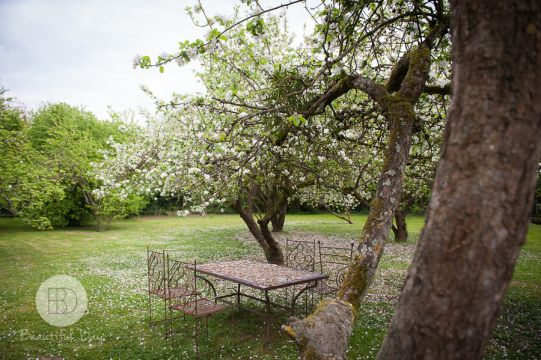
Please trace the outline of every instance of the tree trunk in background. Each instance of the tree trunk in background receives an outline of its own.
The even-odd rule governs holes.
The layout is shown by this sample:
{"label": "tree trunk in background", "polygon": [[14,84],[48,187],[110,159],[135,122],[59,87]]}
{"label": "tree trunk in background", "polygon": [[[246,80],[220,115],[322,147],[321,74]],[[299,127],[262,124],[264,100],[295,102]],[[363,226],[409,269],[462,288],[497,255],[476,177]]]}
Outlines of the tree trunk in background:
{"label": "tree trunk in background", "polygon": [[272,232],[282,232],[284,226],[287,208],[287,204],[285,204],[278,213],[273,216],[271,220],[272,226]]}
{"label": "tree trunk in background", "polygon": [[394,219],[395,223],[392,227],[393,235],[394,233],[394,238],[396,242],[407,242],[408,238],[408,235],[406,219],[406,212],[400,209],[396,209]]}
{"label": "tree trunk in background", "polygon": [[264,238],[268,246],[268,248],[265,252],[266,257],[268,262],[279,265],[285,265],[285,259],[279,243],[277,242],[269,228],[269,221],[265,221],[265,219],[258,220],[259,227]]}
{"label": "tree trunk in background", "polygon": [[533,196],[537,164],[541,148],[541,27],[541,2],[537,0],[453,1],[453,99],[426,223],[393,320],[379,355],[379,359],[477,359],[481,357],[494,327],[500,305],[512,276],[520,248],[525,240]]}
{"label": "tree trunk in background", "polygon": [[244,208],[235,206],[235,209],[239,214],[247,226],[250,232],[254,237],[262,249],[266,259],[270,263],[280,265],[284,265],[285,262],[283,253],[278,242],[274,238],[268,226],[268,222],[266,223],[259,222],[254,219],[252,212]]}

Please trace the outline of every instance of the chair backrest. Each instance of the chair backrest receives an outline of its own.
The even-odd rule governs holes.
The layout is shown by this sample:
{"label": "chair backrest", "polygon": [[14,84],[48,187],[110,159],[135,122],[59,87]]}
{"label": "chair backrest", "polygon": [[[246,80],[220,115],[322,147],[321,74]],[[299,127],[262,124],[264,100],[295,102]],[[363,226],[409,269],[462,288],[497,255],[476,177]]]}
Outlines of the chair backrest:
{"label": "chair backrest", "polygon": [[156,293],[161,291],[165,291],[166,287],[166,264],[165,251],[160,252],[147,249],[147,266],[148,288],[148,292]]}
{"label": "chair backrest", "polygon": [[325,275],[329,275],[328,282],[337,287],[339,287],[343,281],[349,267],[353,260],[354,246],[355,243],[350,243],[349,246],[332,246],[324,245],[318,240],[318,270]]}
{"label": "chair backrest", "polygon": [[286,239],[286,244],[285,248],[286,252],[285,261],[285,265],[288,267],[304,270],[310,271],[314,271],[315,269],[317,257],[316,256],[316,244],[315,240],[311,241],[307,241],[293,240]]}
{"label": "chair backrest", "polygon": [[194,299],[189,299],[198,293],[196,277],[196,268],[197,264],[195,260],[192,262],[186,262],[175,259],[166,254],[167,270],[167,291],[171,292],[174,288],[175,293],[173,297],[180,298],[184,298],[189,301]]}

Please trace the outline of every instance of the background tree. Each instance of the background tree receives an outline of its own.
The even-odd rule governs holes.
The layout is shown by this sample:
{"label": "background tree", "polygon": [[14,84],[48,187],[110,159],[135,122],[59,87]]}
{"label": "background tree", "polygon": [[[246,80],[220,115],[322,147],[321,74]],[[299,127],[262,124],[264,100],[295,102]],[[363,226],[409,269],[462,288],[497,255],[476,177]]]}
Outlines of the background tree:
{"label": "background tree", "polygon": [[[363,108],[348,109],[348,101],[336,102],[334,111],[320,111],[308,120],[293,110],[308,100],[308,94],[300,95],[295,99],[287,94],[296,89],[302,89],[305,75],[312,68],[298,70],[305,60],[304,52],[291,46],[290,37],[281,28],[286,26],[277,17],[265,17],[265,39],[253,27],[232,29],[225,40],[208,51],[198,53],[198,42],[188,45],[188,54],[197,54],[205,69],[199,75],[208,90],[204,96],[179,96],[169,104],[158,101],[164,115],[161,121],[151,123],[150,138],[125,147],[112,156],[101,166],[103,175],[132,182],[135,189],[150,189],[161,196],[168,194],[184,194],[185,206],[201,208],[218,201],[238,212],[270,262],[283,264],[281,249],[270,231],[270,223],[285,214],[284,209],[289,201],[302,191],[342,195],[321,197],[318,202],[354,207],[358,200],[353,195],[361,185],[372,144],[381,140],[381,130],[377,139],[364,123],[378,121]],[[274,111],[261,110],[269,106],[282,109]],[[347,114],[348,122],[336,121],[336,116],[344,119]],[[350,98],[358,100],[359,95],[351,94]],[[137,154],[134,163],[130,154]],[[161,55],[161,60],[169,56]]]}
{"label": "background tree", "polygon": [[104,221],[108,222],[113,217],[121,217],[131,214],[137,214],[146,201],[135,194],[125,198],[121,198],[113,193],[109,199],[102,198],[99,202],[95,200],[92,192],[99,184],[90,172],[92,162],[100,160],[102,156],[102,149],[107,148],[110,138],[120,142],[125,141],[130,135],[128,126],[120,122],[98,121],[92,113],[64,104],[52,104],[42,108],[33,116],[29,134],[33,147],[47,158],[47,165],[52,173],[56,174],[58,183],[62,188],[65,195],[48,203],[50,211],[56,213],[59,219],[52,226],[80,225],[95,219],[100,228]]}
{"label": "background tree", "polygon": [[102,221],[138,213],[146,201],[138,195],[132,195],[122,198],[113,192],[109,197],[96,201],[92,191],[100,184],[90,172],[92,162],[101,159],[101,151],[108,146],[109,137],[114,137],[118,141],[126,140],[130,136],[127,126],[117,122],[98,121],[93,114],[65,104],[51,104],[43,107],[30,117],[28,124],[22,120],[22,114],[19,110],[3,105],[1,112],[2,116],[1,133],[4,156],[0,178],[0,193],[2,197],[2,207],[6,208],[11,214],[39,229],[49,229],[53,227],[71,225],[81,225],[96,220],[101,228]]}
{"label": "background tree", "polygon": [[[289,137],[279,144],[263,134],[268,134],[269,124],[265,122],[254,122],[220,114],[206,109],[199,99],[188,103],[183,111],[168,110],[162,118],[149,124],[148,131],[141,132],[139,139],[128,144],[117,144],[95,170],[98,177],[104,179],[103,193],[118,188],[160,197],[182,194],[183,206],[191,211],[200,211],[205,208],[215,206],[232,208],[239,213],[268,256],[268,260],[277,261],[265,246],[271,242],[267,238],[272,236],[268,227],[272,214],[276,214],[289,198],[313,184],[345,183],[347,179],[355,180],[360,177],[350,165],[352,157],[364,162],[365,156],[351,156],[362,153],[363,149],[340,143],[331,137],[319,133],[328,128],[322,124],[305,129],[300,126],[291,125],[299,134]],[[351,128],[348,136],[355,136],[356,130]],[[334,152],[333,156],[322,156]]]}
{"label": "background tree", "polygon": [[446,95],[442,95],[442,98],[434,100],[432,96],[424,96],[417,105],[417,121],[423,123],[419,130],[413,133],[412,147],[405,173],[402,196],[399,205],[394,214],[394,223],[392,227],[395,241],[404,242],[408,240],[407,222],[406,217],[410,212],[425,213],[431,194],[431,190],[434,179],[437,162],[439,158],[441,139],[447,115],[448,100]]}
{"label": "background tree", "polygon": [[61,197],[62,189],[56,184],[55,179],[44,165],[46,158],[32,147],[27,134],[27,127],[22,110],[11,106],[9,98],[4,97],[5,90],[1,90],[0,99],[0,150],[2,157],[0,164],[0,206],[12,215],[37,228],[51,228],[51,216],[44,209],[46,203],[51,199]]}

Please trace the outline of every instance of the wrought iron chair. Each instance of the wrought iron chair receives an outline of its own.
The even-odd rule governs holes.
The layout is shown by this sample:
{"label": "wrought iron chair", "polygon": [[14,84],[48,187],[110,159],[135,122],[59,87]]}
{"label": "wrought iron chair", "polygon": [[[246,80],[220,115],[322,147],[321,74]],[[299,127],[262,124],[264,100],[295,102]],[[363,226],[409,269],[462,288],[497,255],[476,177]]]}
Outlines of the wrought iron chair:
{"label": "wrought iron chair", "polygon": [[[190,316],[194,318],[194,331],[193,336],[195,342],[196,354],[198,354],[200,329],[204,326],[204,330],[208,339],[208,318],[212,315],[228,309],[230,305],[216,302],[216,292],[213,285],[207,280],[197,274],[197,262],[189,263],[173,259],[167,256],[167,266],[169,273],[167,278],[168,288],[175,289],[183,289],[183,292],[176,292],[174,297],[171,298],[170,311],[178,311],[182,313],[183,317]],[[171,321],[168,333],[168,335],[175,333],[172,327],[173,323]],[[209,295],[215,299],[208,299]]]}
{"label": "wrought iron chair", "polygon": [[285,250],[286,250],[285,265],[289,267],[309,271],[314,271],[316,262],[316,241],[308,241],[292,240],[286,239],[286,243]]}
{"label": "wrought iron chair", "polygon": [[[166,267],[166,262],[165,251],[160,252],[151,250],[147,248],[147,267],[148,289],[149,323],[151,326],[166,321],[167,317],[166,276],[167,272]],[[163,301],[164,305],[164,314],[162,319],[153,321],[153,314],[154,300]]]}
{"label": "wrought iron chair", "polygon": [[[307,271],[315,271],[317,257],[316,256],[316,241],[291,240],[286,238],[285,251],[285,266]],[[304,303],[304,309],[306,314],[309,312],[310,308],[313,304],[313,292],[307,292],[301,295]],[[296,285],[291,288],[285,288],[285,296],[286,302],[289,302],[289,292],[292,291],[294,295],[297,291],[302,291],[302,288],[299,290]]]}
{"label": "wrought iron chair", "polygon": [[[173,286],[168,280],[170,276],[170,269],[168,265],[168,254],[164,249],[160,252],[151,250],[147,248],[147,264],[148,286],[149,323],[151,326],[162,323],[166,325],[164,333],[167,337],[167,322],[173,320],[169,307],[171,300],[180,297],[185,296],[190,294],[189,290],[181,285]],[[153,321],[153,311],[155,300],[159,301],[163,301],[163,316],[157,320]]]}
{"label": "wrought iron chair", "polygon": [[318,241],[318,258],[317,270],[324,274],[329,276],[329,278],[320,282],[314,290],[314,292],[319,294],[321,297],[335,294],[341,285],[347,272],[348,268],[352,264],[355,243],[353,241],[348,247],[340,246],[332,246],[322,245],[320,241]]}

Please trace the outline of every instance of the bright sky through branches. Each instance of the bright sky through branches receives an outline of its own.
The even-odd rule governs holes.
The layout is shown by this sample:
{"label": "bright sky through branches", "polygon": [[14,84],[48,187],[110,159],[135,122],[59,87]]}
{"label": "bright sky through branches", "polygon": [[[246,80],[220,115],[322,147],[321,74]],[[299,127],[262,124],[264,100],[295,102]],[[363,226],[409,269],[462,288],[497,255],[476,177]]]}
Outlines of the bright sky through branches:
{"label": "bright sky through branches", "polygon": [[[132,60],[136,54],[158,55],[163,52],[173,52],[179,40],[193,40],[204,35],[204,30],[194,26],[184,10],[188,6],[195,5],[195,0],[162,0],[156,1],[134,0],[117,0],[113,1],[97,0],[74,1],[64,0],[0,0],[0,86],[9,89],[8,95],[17,98],[18,102],[33,110],[44,102],[66,102],[72,105],[80,105],[93,112],[100,118],[106,118],[109,104],[116,111],[142,107],[148,109],[153,107],[152,102],[139,88],[140,83],[146,85],[161,98],[168,99],[172,92],[184,93],[204,90],[193,75],[194,64],[182,68],[172,65],[166,68],[165,74],[161,74],[156,70],[133,70]],[[231,15],[237,0],[202,0],[209,14]],[[308,18],[302,6],[296,5],[288,13],[291,28],[297,35],[297,41],[302,39],[303,25]],[[279,1],[265,1],[264,7],[276,6]]]}

